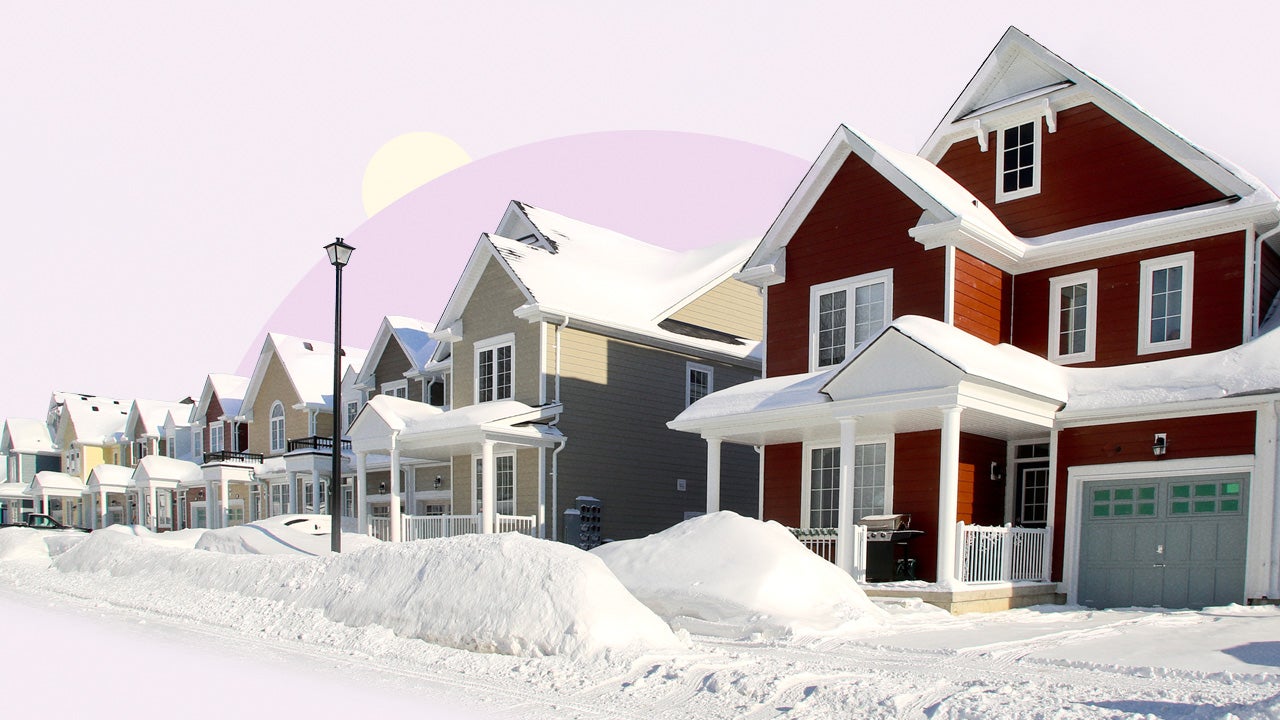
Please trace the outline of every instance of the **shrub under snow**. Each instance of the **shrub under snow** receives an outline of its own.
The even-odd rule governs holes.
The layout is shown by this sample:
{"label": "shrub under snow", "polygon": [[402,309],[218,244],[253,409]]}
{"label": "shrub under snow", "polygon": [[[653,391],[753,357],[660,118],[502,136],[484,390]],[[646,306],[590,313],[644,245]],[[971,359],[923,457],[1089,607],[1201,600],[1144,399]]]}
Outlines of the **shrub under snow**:
{"label": "shrub under snow", "polygon": [[807,549],[783,525],[746,518],[725,510],[689,520],[646,538],[609,543],[593,550],[634,596],[674,626],[705,634],[740,635],[755,633],[775,634],[801,630],[830,630],[849,622],[880,617],[882,613],[849,575]]}

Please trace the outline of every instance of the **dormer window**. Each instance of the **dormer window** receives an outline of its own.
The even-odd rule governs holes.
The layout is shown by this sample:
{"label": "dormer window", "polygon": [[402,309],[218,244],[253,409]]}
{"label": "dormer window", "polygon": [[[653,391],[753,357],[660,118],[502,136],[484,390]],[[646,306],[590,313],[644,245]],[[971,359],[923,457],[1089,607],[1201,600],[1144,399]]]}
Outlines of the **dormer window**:
{"label": "dormer window", "polygon": [[1041,138],[1040,123],[1038,119],[997,131],[998,139],[996,193],[997,203],[1037,194],[1040,188],[1040,156]]}

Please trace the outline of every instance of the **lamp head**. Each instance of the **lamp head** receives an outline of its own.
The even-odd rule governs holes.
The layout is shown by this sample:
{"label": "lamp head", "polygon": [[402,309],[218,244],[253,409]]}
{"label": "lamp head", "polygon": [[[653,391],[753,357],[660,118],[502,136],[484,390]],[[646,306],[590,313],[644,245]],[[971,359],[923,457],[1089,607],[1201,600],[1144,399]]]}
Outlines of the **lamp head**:
{"label": "lamp head", "polygon": [[348,264],[352,253],[355,248],[349,245],[341,238],[335,238],[335,242],[326,245],[325,249],[328,255],[330,263],[336,267],[343,267]]}

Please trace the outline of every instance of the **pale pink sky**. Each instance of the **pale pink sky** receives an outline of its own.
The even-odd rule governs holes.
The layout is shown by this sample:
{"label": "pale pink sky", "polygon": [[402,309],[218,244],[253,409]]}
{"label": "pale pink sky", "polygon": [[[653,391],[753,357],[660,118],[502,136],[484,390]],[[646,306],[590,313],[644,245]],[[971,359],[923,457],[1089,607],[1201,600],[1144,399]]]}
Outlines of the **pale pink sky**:
{"label": "pale pink sky", "polygon": [[[1010,23],[1124,93],[1195,142],[1237,162],[1274,186],[1280,184],[1280,146],[1272,128],[1278,114],[1272,36],[1280,14],[1273,2],[1250,0],[1207,11],[1202,4],[1048,3],[1037,9],[1024,2],[879,4],[852,2],[648,2],[626,6],[589,1],[442,3],[81,2],[39,3],[3,0],[0,27],[0,191],[6,235],[0,276],[5,338],[0,417],[40,416],[52,389],[163,399],[197,393],[206,372],[233,370],[282,299],[323,258],[322,245],[362,225],[361,180],[366,162],[383,143],[405,132],[425,130],[451,137],[476,160],[551,138],[613,130],[677,130],[740,140],[811,161],[841,121],[905,151],[917,148]],[[496,206],[489,223],[450,241],[470,246],[502,213]]]}

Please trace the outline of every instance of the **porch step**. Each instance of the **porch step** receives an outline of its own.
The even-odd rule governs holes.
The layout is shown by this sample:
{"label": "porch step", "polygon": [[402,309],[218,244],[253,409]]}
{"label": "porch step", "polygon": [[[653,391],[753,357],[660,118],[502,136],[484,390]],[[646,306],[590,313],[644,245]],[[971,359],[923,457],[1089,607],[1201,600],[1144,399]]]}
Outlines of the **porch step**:
{"label": "porch step", "polygon": [[861,587],[869,598],[918,598],[927,603],[956,614],[979,612],[993,612],[1044,604],[1065,604],[1065,594],[1057,593],[1057,583],[1021,583],[974,586],[948,590],[931,585],[911,587],[907,586],[865,584]]}

